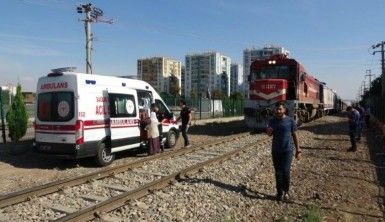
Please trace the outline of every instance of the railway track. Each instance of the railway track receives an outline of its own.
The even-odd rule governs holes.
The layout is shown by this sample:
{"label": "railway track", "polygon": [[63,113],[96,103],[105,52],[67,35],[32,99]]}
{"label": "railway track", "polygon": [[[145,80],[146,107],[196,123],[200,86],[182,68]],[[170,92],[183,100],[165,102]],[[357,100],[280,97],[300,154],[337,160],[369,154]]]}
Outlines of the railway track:
{"label": "railway track", "polygon": [[[37,203],[36,209],[41,212],[42,220],[71,221],[79,221],[88,220],[100,216],[101,212],[105,212],[110,211],[127,203],[127,201],[141,197],[156,190],[167,186],[171,182],[187,176],[195,171],[200,169],[206,165],[225,159],[240,152],[256,142],[256,138],[247,134],[244,134],[220,139],[187,149],[174,150],[158,155],[147,157],[137,161],[123,165],[106,168],[94,173],[74,178],[59,181],[17,192],[5,195],[0,197],[0,206],[3,216],[1,217],[7,219],[7,212],[12,211],[12,207],[16,206],[17,210],[24,207],[29,208]],[[82,199],[81,204],[57,204],[51,203],[58,199]],[[177,163],[179,169],[169,169],[169,162]],[[239,143],[244,147],[239,149]]]}

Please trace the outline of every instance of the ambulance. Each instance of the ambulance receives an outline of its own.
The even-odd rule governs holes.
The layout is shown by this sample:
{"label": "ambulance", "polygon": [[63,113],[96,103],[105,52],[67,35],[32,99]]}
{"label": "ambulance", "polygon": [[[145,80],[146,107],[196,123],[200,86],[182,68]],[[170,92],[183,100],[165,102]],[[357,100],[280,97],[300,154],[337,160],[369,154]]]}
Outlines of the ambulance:
{"label": "ambulance", "polygon": [[61,68],[52,70],[47,76],[39,78],[37,86],[37,95],[35,125],[35,140],[34,145],[36,151],[61,157],[75,159],[89,157],[94,157],[98,166],[105,166],[113,162],[116,152],[131,149],[144,147],[146,138],[143,138],[143,128],[141,122],[141,117],[149,115],[151,104],[156,104],[165,117],[161,122],[164,140],[166,147],[174,147],[179,136],[179,129],[173,114],[165,104],[159,95],[149,83],[140,80],[109,76],[79,73],[74,72],[75,68]]}

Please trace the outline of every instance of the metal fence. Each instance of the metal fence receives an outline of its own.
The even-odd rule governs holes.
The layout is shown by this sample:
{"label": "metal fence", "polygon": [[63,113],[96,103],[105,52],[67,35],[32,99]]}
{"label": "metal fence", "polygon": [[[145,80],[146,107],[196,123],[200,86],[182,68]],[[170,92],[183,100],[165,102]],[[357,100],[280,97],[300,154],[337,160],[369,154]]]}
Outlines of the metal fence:
{"label": "metal fence", "polygon": [[[184,98],[186,105],[192,109],[196,119],[223,117],[241,116],[243,115],[244,99],[225,98],[221,100],[216,100],[204,98]],[[167,105],[175,112],[180,110],[179,107],[180,102],[183,98],[176,96],[163,96],[162,98]]]}
{"label": "metal fence", "polygon": [[[35,104],[26,104],[26,109],[29,119],[32,120],[34,118],[35,114]],[[3,107],[4,115],[4,119],[6,122],[6,118],[5,118],[7,111],[8,113],[9,106],[10,105],[4,105]]]}
{"label": "metal fence", "polygon": [[370,109],[370,113],[377,119],[383,122],[385,122],[385,101],[380,97],[371,97],[368,102],[369,104]]}

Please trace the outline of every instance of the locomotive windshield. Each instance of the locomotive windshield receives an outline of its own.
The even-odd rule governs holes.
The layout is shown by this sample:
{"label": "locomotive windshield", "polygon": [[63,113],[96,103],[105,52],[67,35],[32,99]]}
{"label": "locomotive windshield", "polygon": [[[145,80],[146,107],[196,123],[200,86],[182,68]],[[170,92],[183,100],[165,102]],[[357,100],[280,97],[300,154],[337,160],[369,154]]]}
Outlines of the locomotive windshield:
{"label": "locomotive windshield", "polygon": [[289,75],[289,67],[287,66],[266,66],[259,70],[254,70],[253,73],[253,78],[256,79],[288,79]]}

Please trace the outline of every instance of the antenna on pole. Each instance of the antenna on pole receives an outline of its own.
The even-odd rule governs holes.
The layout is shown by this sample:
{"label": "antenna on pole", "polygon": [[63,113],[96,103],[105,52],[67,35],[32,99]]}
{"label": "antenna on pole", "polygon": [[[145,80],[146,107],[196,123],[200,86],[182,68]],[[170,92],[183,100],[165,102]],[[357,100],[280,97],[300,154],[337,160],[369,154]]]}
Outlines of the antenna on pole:
{"label": "antenna on pole", "polygon": [[94,22],[99,22],[111,24],[113,23],[113,19],[107,19],[107,20],[99,18],[103,16],[103,12],[101,9],[94,7],[91,3],[87,3],[89,4],[81,5],[76,7],[77,13],[84,13],[86,18],[80,21],[84,21],[86,37],[86,73],[92,74],[92,62],[91,55],[93,36],[91,29],[91,23]]}

